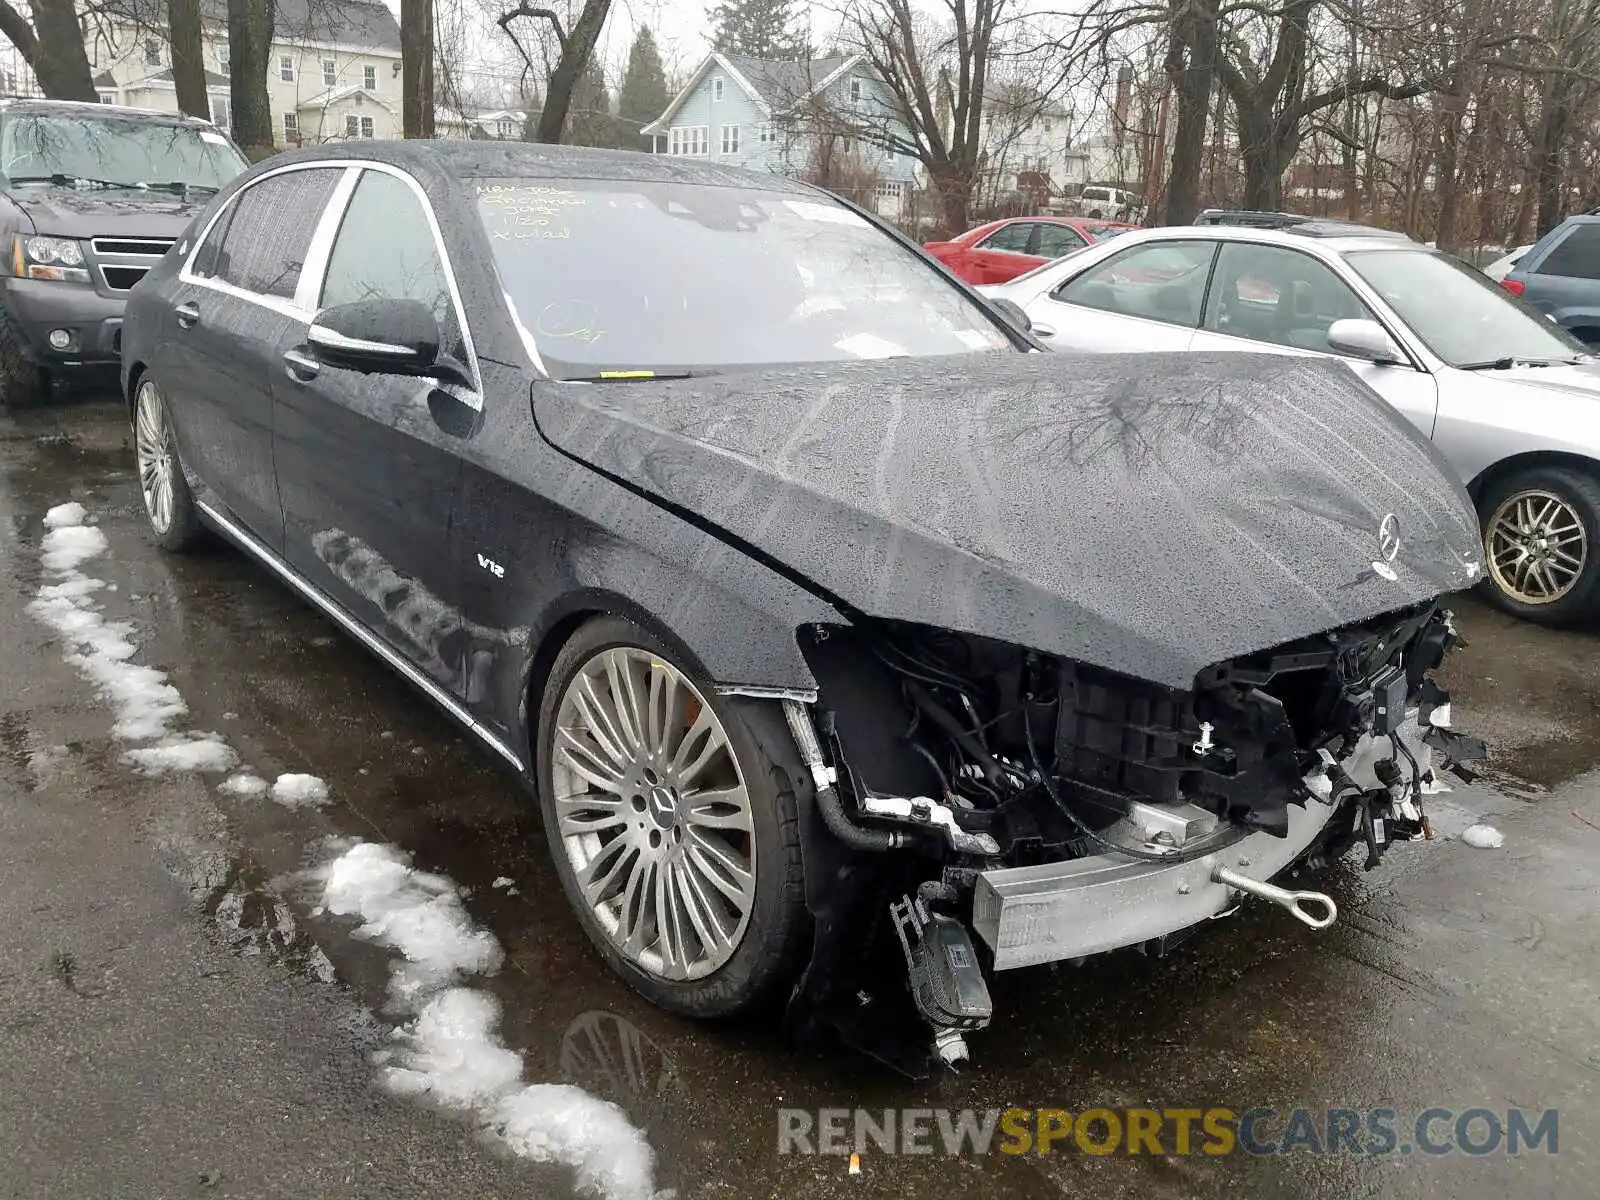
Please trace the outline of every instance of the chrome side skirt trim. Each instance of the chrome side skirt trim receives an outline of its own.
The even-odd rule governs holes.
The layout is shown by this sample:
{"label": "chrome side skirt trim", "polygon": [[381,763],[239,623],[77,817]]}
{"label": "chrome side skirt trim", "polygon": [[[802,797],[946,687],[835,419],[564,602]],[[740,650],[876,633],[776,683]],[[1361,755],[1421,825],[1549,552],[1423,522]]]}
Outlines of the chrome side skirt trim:
{"label": "chrome side skirt trim", "polygon": [[372,633],[316,588],[301,578],[272,551],[211,505],[197,499],[195,503],[206,518],[238,545],[260,561],[424,693],[471,733],[521,772],[528,770],[519,757],[496,736],[473,718],[461,704],[397,652]]}
{"label": "chrome side skirt trim", "polygon": [[718,695],[770,700],[793,700],[806,704],[811,704],[817,702],[818,692],[813,688],[789,688],[770,686],[735,684],[719,684],[714,686],[713,691]]}

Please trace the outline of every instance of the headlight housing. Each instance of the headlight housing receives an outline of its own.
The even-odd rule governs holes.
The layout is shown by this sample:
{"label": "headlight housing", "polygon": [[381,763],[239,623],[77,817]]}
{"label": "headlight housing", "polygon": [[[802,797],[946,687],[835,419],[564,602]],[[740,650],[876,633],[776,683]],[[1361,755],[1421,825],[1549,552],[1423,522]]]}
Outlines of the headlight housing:
{"label": "headlight housing", "polygon": [[90,282],[82,243],[74,239],[45,236],[16,235],[13,251],[13,271],[18,277],[82,283]]}

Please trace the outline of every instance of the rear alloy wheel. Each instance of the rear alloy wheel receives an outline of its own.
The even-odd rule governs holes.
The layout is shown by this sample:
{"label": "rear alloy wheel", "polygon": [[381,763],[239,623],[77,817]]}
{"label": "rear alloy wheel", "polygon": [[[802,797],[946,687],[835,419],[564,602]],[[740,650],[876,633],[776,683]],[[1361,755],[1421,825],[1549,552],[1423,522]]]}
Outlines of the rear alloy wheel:
{"label": "rear alloy wheel", "polygon": [[729,1014],[752,1006],[792,968],[804,921],[795,806],[788,775],[775,766],[766,746],[787,730],[748,720],[742,708],[692,681],[645,630],[608,617],[587,624],[564,648],[553,669],[541,709],[539,788],[548,838],[564,888],[590,937],[609,961],[635,988],[662,1006],[701,1017]]}
{"label": "rear alloy wheel", "polygon": [[149,523],[162,548],[174,551],[186,550],[198,541],[202,532],[197,511],[180,463],[161,391],[154,379],[147,375],[140,381],[136,393],[133,417],[135,449],[141,490]]}
{"label": "rear alloy wheel", "polygon": [[1483,497],[1481,507],[1487,571],[1485,583],[1490,598],[1503,609],[1533,621],[1554,624],[1590,617],[1600,603],[1600,561],[1596,561],[1600,528],[1600,482],[1574,469],[1550,467],[1519,473],[1492,486]]}

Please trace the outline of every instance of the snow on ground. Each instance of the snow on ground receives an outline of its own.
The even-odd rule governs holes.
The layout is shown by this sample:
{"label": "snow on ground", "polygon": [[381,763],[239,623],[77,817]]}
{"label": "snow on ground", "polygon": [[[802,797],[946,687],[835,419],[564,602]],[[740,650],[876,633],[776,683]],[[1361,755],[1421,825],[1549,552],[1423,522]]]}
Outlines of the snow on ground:
{"label": "snow on ground", "polygon": [[84,506],[78,502],[68,502],[51,508],[46,512],[43,523],[49,530],[68,526],[78,526],[84,524],[88,514]]}
{"label": "snow on ground", "polygon": [[281,774],[271,787],[271,799],[289,808],[320,807],[327,803],[329,796],[328,784],[319,777],[307,774]]}
{"label": "snow on ground", "polygon": [[141,774],[156,775],[187,771],[220,772],[231,770],[238,762],[237,755],[217,733],[190,732],[181,735],[165,738],[153,746],[129,750],[121,757]]}
{"label": "snow on ground", "polygon": [[402,852],[390,846],[364,842],[350,846],[315,873],[322,886],[322,905],[328,912],[361,918],[355,935],[397,950],[405,959],[393,967],[389,991],[390,1007],[410,1019],[393,1033],[391,1046],[379,1054],[386,1084],[399,1095],[422,1096],[472,1117],[518,1155],[535,1161],[559,1163],[573,1168],[580,1186],[610,1200],[646,1200],[653,1195],[653,1153],[644,1135],[617,1106],[566,1084],[522,1084],[522,1058],[501,1041],[499,1003],[487,992],[463,984],[468,976],[493,974],[502,964],[503,951],[492,933],[475,925],[464,908],[461,889],[446,877],[416,870]]}
{"label": "snow on ground", "polygon": [[227,795],[248,798],[258,797],[266,794],[269,786],[265,779],[250,773],[241,773],[230,776],[218,785],[218,791]]}
{"label": "snow on ground", "polygon": [[1471,826],[1462,832],[1460,837],[1463,842],[1475,848],[1491,849],[1503,847],[1504,835],[1493,826],[1479,823]]}
{"label": "snow on ground", "polygon": [[492,881],[491,886],[494,889],[511,888],[515,882],[509,877],[503,876],[499,876]]}

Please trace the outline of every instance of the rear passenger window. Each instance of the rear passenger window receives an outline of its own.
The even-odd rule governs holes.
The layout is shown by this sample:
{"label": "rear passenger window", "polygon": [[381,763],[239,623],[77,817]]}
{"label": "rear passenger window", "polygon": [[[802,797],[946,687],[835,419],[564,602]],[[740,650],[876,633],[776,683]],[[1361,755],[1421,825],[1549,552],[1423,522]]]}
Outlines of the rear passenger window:
{"label": "rear passenger window", "polygon": [[1600,223],[1575,224],[1566,237],[1555,246],[1536,269],[1535,273],[1587,279],[1600,279]]}
{"label": "rear passenger window", "polygon": [[[343,167],[292,171],[262,180],[246,189],[234,203],[232,217],[226,218],[227,230],[216,253],[213,273],[218,279],[249,292],[292,300],[296,290],[310,241],[322,211],[343,171]],[[204,258],[208,248],[202,247],[200,258]]]}
{"label": "rear passenger window", "polygon": [[377,298],[414,299],[430,307],[440,325],[441,350],[464,363],[466,354],[448,284],[448,279],[427,214],[418,196],[405,181],[389,173],[365,170],[344,214],[329,260],[320,308]]}

